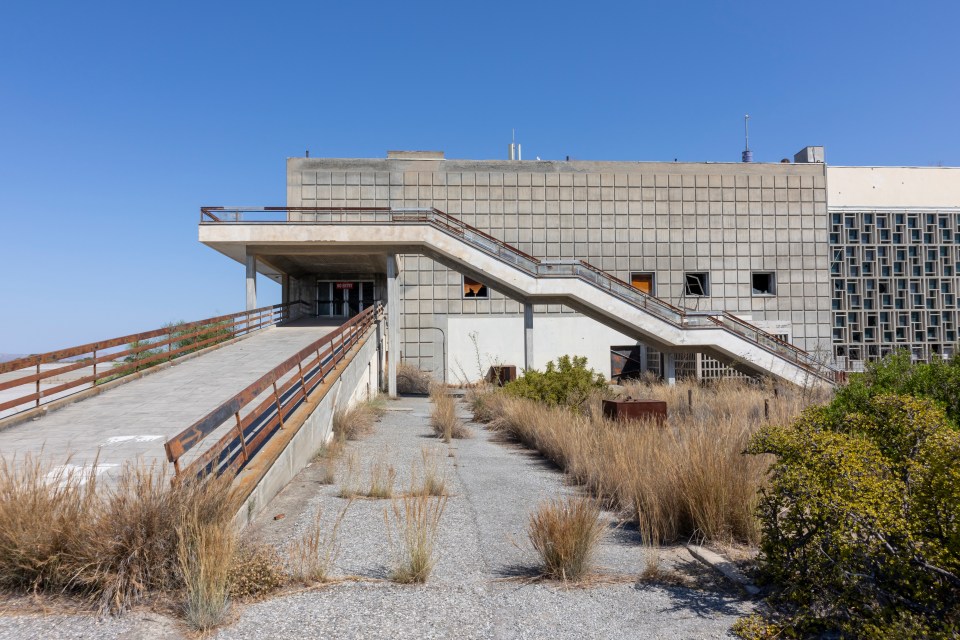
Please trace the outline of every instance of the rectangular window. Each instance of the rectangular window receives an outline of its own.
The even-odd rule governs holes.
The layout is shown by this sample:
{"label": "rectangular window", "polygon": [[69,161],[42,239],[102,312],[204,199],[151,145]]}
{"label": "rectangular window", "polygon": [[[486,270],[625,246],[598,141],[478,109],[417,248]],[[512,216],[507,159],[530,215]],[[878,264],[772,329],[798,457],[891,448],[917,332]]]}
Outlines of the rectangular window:
{"label": "rectangular window", "polygon": [[649,295],[655,295],[655,278],[653,273],[645,272],[643,273],[635,273],[631,274],[631,282],[632,286]]}
{"label": "rectangular window", "polygon": [[771,296],[776,295],[775,273],[771,272],[754,272],[752,275],[752,295],[757,296]]}
{"label": "rectangular window", "polygon": [[697,273],[685,273],[684,295],[689,296],[709,296],[709,274],[705,272],[699,272]]}
{"label": "rectangular window", "polygon": [[464,276],[463,279],[463,297],[473,299],[489,299],[489,289],[484,284]]}

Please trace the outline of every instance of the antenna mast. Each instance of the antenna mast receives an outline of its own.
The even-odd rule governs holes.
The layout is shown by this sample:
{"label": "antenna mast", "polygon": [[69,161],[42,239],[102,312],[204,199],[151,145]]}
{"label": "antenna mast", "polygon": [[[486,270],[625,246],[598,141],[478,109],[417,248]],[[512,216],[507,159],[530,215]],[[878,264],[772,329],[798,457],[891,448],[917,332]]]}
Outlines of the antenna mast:
{"label": "antenna mast", "polygon": [[745,146],[745,148],[742,154],[742,162],[747,163],[752,162],[752,152],[749,147],[749,121],[750,117],[748,113],[744,117]]}

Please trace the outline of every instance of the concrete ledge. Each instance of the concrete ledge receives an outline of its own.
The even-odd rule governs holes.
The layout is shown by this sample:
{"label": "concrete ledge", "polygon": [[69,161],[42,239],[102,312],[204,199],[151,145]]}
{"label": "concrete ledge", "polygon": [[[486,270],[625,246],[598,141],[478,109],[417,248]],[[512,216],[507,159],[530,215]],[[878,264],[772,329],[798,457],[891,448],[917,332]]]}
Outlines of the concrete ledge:
{"label": "concrete ledge", "polygon": [[751,596],[756,596],[760,593],[760,589],[751,582],[738,570],[734,564],[723,557],[699,545],[687,545],[688,550],[694,558],[717,571],[729,580],[742,588]]}

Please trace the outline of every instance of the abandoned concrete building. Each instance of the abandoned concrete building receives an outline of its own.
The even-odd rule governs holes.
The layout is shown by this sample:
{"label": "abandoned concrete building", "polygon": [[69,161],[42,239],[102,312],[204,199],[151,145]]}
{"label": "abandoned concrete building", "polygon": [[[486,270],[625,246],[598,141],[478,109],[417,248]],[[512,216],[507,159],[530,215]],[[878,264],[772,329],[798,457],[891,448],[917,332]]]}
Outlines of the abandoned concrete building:
{"label": "abandoned concrete building", "polygon": [[[402,359],[452,382],[478,379],[491,364],[541,367],[562,354],[586,355],[590,366],[612,377],[649,370],[667,377],[722,375],[732,365],[758,374],[773,370],[742,349],[701,338],[708,330],[669,337],[661,326],[625,318],[629,314],[565,290],[549,277],[572,276],[609,291],[680,328],[714,329],[721,325],[743,337],[752,330],[767,351],[795,347],[828,368],[848,372],[901,347],[918,359],[952,356],[958,333],[957,300],[960,284],[960,169],[939,167],[836,167],[825,164],[823,147],[805,147],[789,162],[767,163],[546,161],[446,159],[442,152],[392,152],[378,159],[291,158],[286,162],[287,204],[274,209],[214,210],[217,223],[231,219],[241,225],[201,224],[201,241],[248,265],[248,274],[260,272],[282,283],[284,300],[305,300],[312,315],[347,316],[396,290],[394,325]],[[382,230],[427,221],[451,238],[471,238],[477,255],[446,248],[423,233]],[[500,271],[501,265],[536,273],[537,287],[518,284],[514,274]],[[497,263],[483,262],[496,253]]]}

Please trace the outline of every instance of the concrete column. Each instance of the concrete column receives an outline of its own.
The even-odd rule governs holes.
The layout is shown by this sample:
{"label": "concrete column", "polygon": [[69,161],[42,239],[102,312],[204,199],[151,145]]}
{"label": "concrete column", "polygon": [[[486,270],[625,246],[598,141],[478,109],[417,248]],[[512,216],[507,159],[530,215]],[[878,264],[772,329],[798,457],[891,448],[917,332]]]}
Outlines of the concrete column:
{"label": "concrete column", "polygon": [[648,368],[648,349],[647,345],[641,343],[638,350],[639,352],[640,367],[641,373],[647,372]]}
{"label": "concrete column", "polygon": [[397,367],[400,351],[399,322],[399,308],[400,304],[399,293],[399,287],[397,277],[399,272],[395,254],[388,254],[387,259],[387,294],[388,368],[388,395],[392,398],[397,397]]}
{"label": "concrete column", "polygon": [[529,370],[534,368],[533,350],[533,305],[529,303],[524,303],[524,346],[525,350],[524,361],[524,370]]}
{"label": "concrete column", "polygon": [[246,257],[246,310],[252,310],[257,308],[256,273],[256,256],[248,254]]}
{"label": "concrete column", "polygon": [[665,352],[662,354],[663,362],[663,380],[669,385],[676,385],[676,354],[671,352]]}

